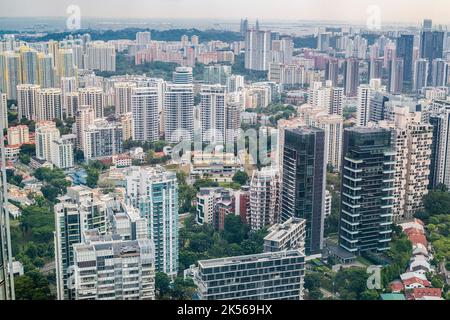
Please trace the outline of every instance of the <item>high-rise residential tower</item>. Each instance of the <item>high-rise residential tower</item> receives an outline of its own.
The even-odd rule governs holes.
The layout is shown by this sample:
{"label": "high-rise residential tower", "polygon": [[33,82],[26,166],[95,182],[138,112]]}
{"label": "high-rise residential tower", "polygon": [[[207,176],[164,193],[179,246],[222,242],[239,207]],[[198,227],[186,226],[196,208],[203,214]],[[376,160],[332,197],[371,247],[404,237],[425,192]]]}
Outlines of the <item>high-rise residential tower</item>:
{"label": "high-rise residential tower", "polygon": [[389,130],[383,129],[358,127],[344,130],[344,141],[341,186],[341,206],[339,242],[341,248],[354,255],[367,251],[383,252],[389,249],[392,229],[392,214],[394,197],[395,151],[391,149],[391,134]]}
{"label": "high-rise residential tower", "polygon": [[306,242],[305,247],[306,255],[310,255],[319,254],[322,249],[324,223],[326,163],[325,139],[325,132],[321,129],[310,127],[304,127],[300,128],[290,129],[285,130],[283,150],[282,180],[281,199],[281,222],[284,222],[293,217],[298,218],[302,218],[306,220]]}

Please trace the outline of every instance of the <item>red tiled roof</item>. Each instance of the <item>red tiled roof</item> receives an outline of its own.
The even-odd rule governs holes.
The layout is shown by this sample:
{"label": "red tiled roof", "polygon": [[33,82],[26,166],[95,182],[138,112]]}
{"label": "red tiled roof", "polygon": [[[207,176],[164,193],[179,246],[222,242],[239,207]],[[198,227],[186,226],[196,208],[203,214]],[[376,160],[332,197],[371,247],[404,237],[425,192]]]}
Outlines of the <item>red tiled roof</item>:
{"label": "red tiled roof", "polygon": [[390,284],[390,288],[393,293],[401,292],[404,288],[403,284],[399,281],[395,281]]}
{"label": "red tiled roof", "polygon": [[441,297],[442,295],[442,289],[440,288],[416,288],[411,290],[408,294],[408,299],[413,300],[425,297]]}
{"label": "red tiled roof", "polygon": [[408,234],[408,237],[410,241],[414,244],[418,244],[419,243],[426,247],[428,246],[428,243],[426,237],[422,234]]}
{"label": "red tiled roof", "polygon": [[413,228],[408,228],[404,230],[404,233],[408,235],[413,234],[424,234],[424,232],[422,230],[418,229],[411,227]]}
{"label": "red tiled roof", "polygon": [[431,285],[429,281],[421,279],[416,277],[412,277],[412,278],[407,279],[403,281],[403,284],[406,286],[408,286],[415,283],[418,283],[426,287],[430,287]]}

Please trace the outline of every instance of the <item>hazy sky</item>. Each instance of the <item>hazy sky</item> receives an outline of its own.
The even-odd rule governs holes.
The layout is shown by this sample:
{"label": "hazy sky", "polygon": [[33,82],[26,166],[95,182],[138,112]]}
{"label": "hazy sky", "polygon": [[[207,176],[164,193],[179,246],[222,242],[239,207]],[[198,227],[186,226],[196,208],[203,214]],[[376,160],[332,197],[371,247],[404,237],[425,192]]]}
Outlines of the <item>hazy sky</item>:
{"label": "hazy sky", "polygon": [[354,21],[366,21],[368,15],[367,8],[372,5],[379,5],[382,21],[391,22],[410,22],[417,23],[425,18],[431,18],[437,23],[447,24],[450,20],[450,0],[445,0],[0,0],[0,17],[50,16],[65,16],[67,7],[71,5],[79,5],[83,17],[127,18],[205,18],[238,19],[242,17],[266,19],[307,20],[331,20]]}

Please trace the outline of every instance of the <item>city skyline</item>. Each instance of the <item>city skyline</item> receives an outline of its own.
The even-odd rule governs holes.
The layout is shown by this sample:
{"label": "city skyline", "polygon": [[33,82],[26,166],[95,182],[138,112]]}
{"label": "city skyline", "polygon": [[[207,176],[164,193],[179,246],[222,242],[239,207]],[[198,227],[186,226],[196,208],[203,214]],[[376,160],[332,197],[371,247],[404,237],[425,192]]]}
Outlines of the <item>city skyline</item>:
{"label": "city skyline", "polygon": [[[68,16],[67,10],[69,6],[75,5],[80,7],[82,17],[91,18],[121,18],[150,19],[154,18],[165,19],[239,19],[244,16],[250,19],[273,20],[343,21],[354,22],[364,22],[377,11],[372,6],[379,6],[381,23],[419,23],[425,18],[433,19],[437,24],[448,24],[445,7],[450,8],[450,4],[444,0],[433,0],[435,6],[418,0],[408,1],[401,0],[393,2],[385,0],[372,1],[366,0],[341,0],[339,6],[328,6],[329,0],[308,1],[280,0],[275,4],[268,0],[260,0],[257,7],[254,0],[249,0],[244,2],[235,0],[224,2],[216,0],[209,1],[206,8],[202,0],[154,0],[150,1],[138,0],[131,0],[124,3],[117,0],[108,1],[107,7],[104,1],[95,1],[79,0],[75,2],[70,0],[61,0],[55,5],[54,1],[42,0],[37,6],[36,1],[24,0],[18,0],[13,3],[9,2],[0,3],[1,18],[16,17],[61,17]],[[402,10],[408,5],[408,11]],[[288,6],[291,10],[285,10]],[[238,6],[240,10],[235,10]]]}

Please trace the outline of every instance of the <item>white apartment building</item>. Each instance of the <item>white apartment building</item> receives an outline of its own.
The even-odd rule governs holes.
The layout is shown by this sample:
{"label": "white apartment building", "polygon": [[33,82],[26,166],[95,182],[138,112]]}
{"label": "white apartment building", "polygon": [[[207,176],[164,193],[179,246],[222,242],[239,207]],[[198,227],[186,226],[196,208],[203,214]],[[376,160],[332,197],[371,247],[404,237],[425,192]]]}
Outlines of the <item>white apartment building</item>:
{"label": "white apartment building", "polygon": [[280,174],[278,170],[279,169],[266,167],[258,171],[254,170],[250,184],[250,225],[253,230],[259,230],[265,227],[270,226],[276,223],[278,219],[279,209],[280,185]]}
{"label": "white apartment building", "polygon": [[269,233],[264,239],[264,252],[277,252],[281,251],[297,249],[304,253],[305,246],[306,224],[306,220],[292,217],[285,222],[280,224],[276,224],[269,229]]}
{"label": "white apartment building", "polygon": [[96,87],[88,87],[79,89],[79,104],[82,106],[88,105],[93,107],[95,112],[95,118],[102,118],[104,115],[105,100],[104,95],[102,88]]}
{"label": "white apartment building", "polygon": [[165,92],[164,105],[164,110],[165,140],[170,143],[177,143],[182,140],[187,140],[192,141],[194,128],[194,96],[193,85],[189,84],[168,84]]}
{"label": "white apartment building", "polygon": [[56,127],[56,123],[49,121],[45,121],[43,122],[38,122],[36,125],[35,139],[36,143],[36,157],[41,160],[51,161],[51,157],[52,151],[51,146],[53,141],[60,138],[60,131]]}
{"label": "white apartment building", "polygon": [[117,116],[122,115],[132,111],[131,102],[132,90],[138,86],[135,82],[115,82],[114,85],[114,94],[115,112]]}
{"label": "white apartment building", "polygon": [[422,199],[428,192],[432,149],[433,127],[426,123],[422,123],[420,113],[410,113],[408,108],[400,107],[395,107],[395,122],[389,121],[380,121],[378,126],[392,130],[392,144],[395,148],[396,155],[395,174],[395,180],[393,188],[394,196],[393,218],[395,222],[412,219],[415,214],[423,209],[423,204]]}
{"label": "white apartment building", "polygon": [[133,88],[131,92],[131,110],[133,117],[133,140],[152,142],[159,140],[160,133],[159,132],[160,127],[159,120],[159,112],[160,96],[157,87],[140,87],[138,88]]}
{"label": "white apartment building", "polygon": [[225,86],[219,85],[204,85],[201,88],[200,96],[201,95],[200,109],[202,128],[202,140],[206,143],[223,143],[225,134],[226,122],[226,90]]}
{"label": "white apartment building", "polygon": [[120,123],[116,122],[110,122],[105,119],[96,119],[92,124],[88,126],[84,132],[83,150],[86,163],[92,160],[104,159],[123,152],[122,128]]}
{"label": "white apartment building", "polygon": [[18,116],[19,120],[25,118],[29,120],[36,120],[36,113],[35,115],[37,103],[36,98],[36,92],[42,88],[38,85],[26,84],[22,84],[17,86],[17,96],[18,112]]}
{"label": "white apartment building", "polygon": [[70,271],[73,285],[74,300],[155,300],[155,268],[154,257],[155,249],[152,241],[147,239],[125,241],[109,236],[101,236],[91,231],[89,236],[85,236],[85,242],[73,245],[73,257],[74,263]]}
{"label": "white apartment building", "polygon": [[102,41],[97,41],[89,43],[86,49],[86,53],[84,56],[84,63],[85,69],[91,70],[108,71],[112,72],[116,71],[116,54],[115,47],[109,44]]}
{"label": "white apartment building", "polygon": [[7,131],[8,141],[8,145],[20,145],[24,144],[29,143],[29,130],[28,126],[24,125],[20,125],[13,127],[9,127]]}
{"label": "white apartment building", "polygon": [[148,222],[148,238],[154,241],[155,247],[155,263],[157,272],[163,272],[171,276],[175,276],[178,271],[179,233],[178,183],[175,172],[166,171],[161,167],[131,167],[126,173],[126,196],[127,204],[137,208],[140,212],[141,217],[146,218]]}
{"label": "white apartment building", "polygon": [[36,98],[34,106],[34,113],[36,121],[52,121],[57,118],[62,119],[63,117],[62,102],[62,93],[61,89],[53,88],[46,88],[42,89],[38,89],[36,92]]}
{"label": "white apartment building", "polygon": [[327,110],[322,108],[314,108],[311,106],[306,104],[298,108],[298,113],[301,120],[301,124],[308,126],[316,127],[324,130],[326,139],[326,151],[327,163],[333,167],[335,171],[339,171],[341,167],[341,161],[343,141],[344,119],[342,116],[335,114],[328,114]]}
{"label": "white apartment building", "polygon": [[50,162],[57,167],[63,169],[68,169],[74,167],[74,147],[72,141],[63,136],[60,138],[56,139],[51,142],[51,153]]}
{"label": "white apartment building", "polygon": [[365,127],[367,126],[369,121],[370,121],[370,109],[371,91],[372,91],[370,86],[368,85],[360,85],[359,87],[358,85],[357,96],[358,101],[357,106],[357,126]]}
{"label": "white apartment building", "polygon": [[75,115],[76,126],[77,142],[77,148],[81,150],[85,149],[84,148],[84,141],[85,137],[84,133],[88,128],[91,124],[92,125],[95,119],[95,112],[93,107],[89,106],[80,106],[77,111]]}

